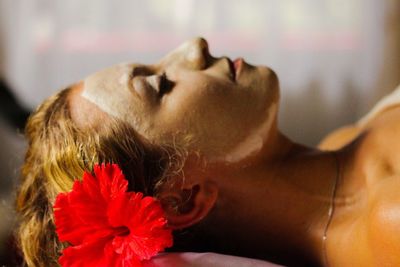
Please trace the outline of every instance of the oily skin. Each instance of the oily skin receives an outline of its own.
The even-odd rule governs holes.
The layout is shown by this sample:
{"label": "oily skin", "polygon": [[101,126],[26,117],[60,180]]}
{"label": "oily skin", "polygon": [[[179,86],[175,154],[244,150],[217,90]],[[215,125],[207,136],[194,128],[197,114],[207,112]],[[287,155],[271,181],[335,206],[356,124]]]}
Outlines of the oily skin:
{"label": "oily skin", "polygon": [[340,149],[343,153],[342,163],[348,163],[343,168],[344,173],[339,183],[336,214],[333,219],[330,231],[331,239],[328,247],[330,266],[400,266],[400,168],[400,156],[398,152],[400,148],[399,136],[400,132],[400,108],[398,104],[380,112],[375,118],[363,125],[351,125],[333,132],[322,141],[320,146],[327,150]]}
{"label": "oily skin", "polygon": [[[219,240],[231,240],[235,245],[240,244],[240,254],[247,256],[264,258],[288,266],[320,266],[341,267],[364,266],[368,267],[383,266],[400,266],[400,153],[400,122],[400,106],[396,105],[383,111],[368,123],[362,126],[351,126],[329,136],[328,140],[323,140],[324,150],[306,147],[295,143],[279,133],[272,138],[268,144],[269,157],[238,168],[213,169],[214,173],[218,173],[218,184],[220,195],[219,208],[210,224],[217,230],[210,235]],[[329,209],[334,207],[325,243],[322,238],[329,219]],[[335,181],[337,181],[335,199],[331,201]],[[347,130],[352,134],[341,134]],[[264,151],[260,156],[268,152]]]}
{"label": "oily skin", "polygon": [[[225,61],[212,58],[203,39],[195,39],[168,55],[157,64],[153,65],[132,81],[136,88],[129,83],[129,73],[134,65],[122,65],[97,73],[75,87],[70,99],[72,112],[79,113],[83,105],[93,106],[91,123],[101,122],[105,114],[117,117],[133,124],[139,133],[152,142],[186,144],[188,149],[204,156],[209,160],[225,161],[234,147],[238,147],[250,136],[262,135],[262,148],[251,151],[252,156],[250,160],[239,159],[234,165],[209,164],[200,168],[194,164],[188,167],[187,180],[211,180],[218,188],[218,207],[205,220],[214,227],[208,228],[212,240],[230,241],[237,246],[234,252],[240,255],[267,259],[293,266],[400,266],[400,226],[399,171],[400,161],[399,125],[400,107],[385,111],[364,127],[349,127],[345,134],[334,134],[322,142],[324,150],[305,147],[288,140],[277,128],[275,106],[279,95],[276,77],[268,68],[247,66],[237,84],[231,82]],[[140,84],[154,74],[165,72],[169,79],[175,83],[175,87],[160,99],[155,92]],[[325,245],[322,240],[323,233],[328,221],[328,212],[331,206],[332,189],[339,176],[337,194],[334,202],[335,208]],[[271,116],[273,121],[259,134],[253,135]],[[338,169],[331,151],[335,151],[340,165]]]}
{"label": "oily skin", "polygon": [[[165,143],[182,146],[203,156],[209,161],[219,161],[227,159],[233,161],[237,161],[261,149],[264,137],[268,134],[272,124],[275,120],[279,93],[277,77],[273,71],[266,67],[261,66],[257,67],[243,63],[240,72],[234,81],[231,76],[228,58],[214,58],[209,54],[207,42],[199,37],[185,43],[170,53],[155,65],[122,64],[97,72],[84,80],[82,96],[96,105],[102,110],[111,115],[132,124],[138,133],[150,141],[159,144]],[[160,81],[163,73],[167,78],[166,86],[160,85]],[[252,145],[240,145],[243,141]]]}

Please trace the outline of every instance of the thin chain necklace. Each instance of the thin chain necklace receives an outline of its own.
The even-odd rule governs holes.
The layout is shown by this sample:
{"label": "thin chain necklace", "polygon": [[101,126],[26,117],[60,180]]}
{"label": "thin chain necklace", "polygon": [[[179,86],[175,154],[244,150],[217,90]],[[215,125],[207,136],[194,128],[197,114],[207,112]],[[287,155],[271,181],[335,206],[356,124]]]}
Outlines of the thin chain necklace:
{"label": "thin chain necklace", "polygon": [[328,220],[324,230],[322,239],[323,245],[324,260],[325,266],[329,267],[328,259],[327,254],[327,233],[332,220],[335,209],[335,200],[340,173],[340,166],[338,157],[336,153],[332,151],[332,154],[335,160],[336,168],[336,176],[334,184],[332,188],[331,198],[331,202],[330,207],[328,211]]}

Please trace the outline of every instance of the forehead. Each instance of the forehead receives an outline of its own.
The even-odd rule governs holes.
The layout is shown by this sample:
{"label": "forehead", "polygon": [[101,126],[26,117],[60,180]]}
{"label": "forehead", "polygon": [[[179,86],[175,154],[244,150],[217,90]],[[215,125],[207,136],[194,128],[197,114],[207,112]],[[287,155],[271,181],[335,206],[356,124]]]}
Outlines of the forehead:
{"label": "forehead", "polygon": [[71,87],[69,96],[68,98],[71,115],[72,120],[81,128],[83,129],[88,127],[92,128],[96,128],[100,126],[105,126],[110,120],[110,116],[94,104],[81,96],[83,89],[83,82],[79,82]]}
{"label": "forehead", "polygon": [[87,77],[83,82],[82,87],[81,96],[95,105],[104,112],[112,116],[123,120],[129,123],[132,117],[128,112],[139,108],[141,104],[130,83],[133,74],[133,70],[139,65],[133,64],[119,64],[97,72]]}

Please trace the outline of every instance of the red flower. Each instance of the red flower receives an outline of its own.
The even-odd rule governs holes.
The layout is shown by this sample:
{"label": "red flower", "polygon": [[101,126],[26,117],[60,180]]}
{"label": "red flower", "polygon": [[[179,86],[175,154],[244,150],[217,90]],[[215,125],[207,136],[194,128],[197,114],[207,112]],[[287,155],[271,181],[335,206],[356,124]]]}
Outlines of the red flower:
{"label": "red flower", "polygon": [[57,196],[54,206],[54,211],[56,230],[60,242],[67,242],[71,245],[64,250],[58,262],[63,266],[73,267],[90,266],[102,267],[117,266],[131,267],[142,266],[140,261],[149,259],[165,248],[172,246],[172,231],[166,226],[167,222],[160,204],[157,200],[151,197],[143,197],[143,193],[127,192],[128,183],[117,164],[94,165],[94,177],[90,173],[84,172],[83,181],[75,181],[72,191],[68,193],[61,193]]}

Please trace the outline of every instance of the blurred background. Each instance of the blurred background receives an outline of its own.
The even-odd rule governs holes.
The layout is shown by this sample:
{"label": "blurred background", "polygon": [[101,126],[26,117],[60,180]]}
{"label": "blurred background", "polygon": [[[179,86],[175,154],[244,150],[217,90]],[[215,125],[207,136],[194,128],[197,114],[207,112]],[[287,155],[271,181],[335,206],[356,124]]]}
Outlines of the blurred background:
{"label": "blurred background", "polygon": [[279,119],[281,130],[293,139],[308,145],[315,145],[325,135],[335,128],[355,121],[368,111],[379,98],[392,91],[400,82],[400,0],[153,0],[142,1],[138,0],[67,0],[0,0],[0,237],[0,265],[13,266],[9,259],[7,249],[11,247],[10,232],[14,223],[12,207],[15,186],[25,147],[21,132],[26,118],[30,111],[51,94],[93,72],[116,63],[130,61],[152,63],[187,39],[196,36],[204,36],[209,42],[211,53],[216,56],[243,57],[250,63],[270,65],[279,75],[281,86],[281,107]]}

